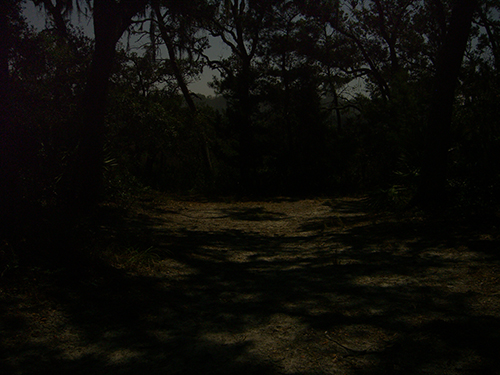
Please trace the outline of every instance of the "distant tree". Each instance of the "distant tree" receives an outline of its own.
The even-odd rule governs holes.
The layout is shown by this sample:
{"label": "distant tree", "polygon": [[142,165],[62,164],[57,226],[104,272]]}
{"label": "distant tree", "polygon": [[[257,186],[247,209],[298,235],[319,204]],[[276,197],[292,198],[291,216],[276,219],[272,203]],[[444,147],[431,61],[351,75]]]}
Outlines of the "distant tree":
{"label": "distant tree", "polygon": [[[209,16],[205,13],[207,9],[203,1],[192,1],[190,5],[183,8],[174,10],[170,9],[163,10],[160,1],[154,0],[151,5],[153,13],[150,37],[155,39],[154,44],[158,47],[163,44],[166,47],[168,55],[168,62],[171,72],[175,78],[185,100],[187,105],[194,114],[197,110],[191,93],[188,88],[187,75],[195,75],[200,72],[202,65],[199,60],[200,56],[208,46],[207,38],[200,35],[201,18]],[[158,29],[158,37],[154,32]],[[187,60],[182,58],[187,56]]]}
{"label": "distant tree", "polygon": [[228,114],[238,136],[239,146],[239,155],[240,185],[242,189],[250,189],[255,182],[254,178],[256,167],[255,137],[252,118],[258,108],[255,90],[255,83],[259,74],[256,69],[256,59],[263,39],[263,35],[271,25],[273,5],[281,1],[260,0],[256,1],[239,0],[215,2],[215,14],[206,26],[212,36],[218,38],[230,48],[232,54],[229,58],[218,61],[211,61],[211,66],[221,71],[221,80],[216,83],[217,89],[228,98]]}
{"label": "distant tree", "polygon": [[[258,53],[257,70],[262,72],[256,81],[256,90],[259,94],[261,103],[258,120],[263,128],[262,142],[266,144],[267,160],[263,167],[267,174],[276,175],[274,183],[289,192],[297,192],[318,184],[318,179],[327,174],[324,154],[326,142],[325,113],[322,107],[323,98],[321,90],[322,78],[318,51],[322,48],[323,25],[315,19],[305,17],[300,8],[292,2],[283,2],[274,6],[272,25],[263,33],[262,46]],[[266,178],[272,181],[272,175]]]}
{"label": "distant tree", "polygon": [[[123,51],[119,52],[119,65],[112,76],[110,90],[110,105],[107,116],[106,151],[116,162],[112,169],[118,173],[106,173],[108,185],[112,186],[119,182],[116,178],[119,174],[123,175],[122,181],[133,175],[138,181],[154,188],[168,191],[183,192],[188,190],[207,191],[213,186],[206,159],[207,155],[202,135],[205,134],[213,140],[212,129],[215,115],[210,109],[205,107],[197,100],[195,113],[187,106],[179,88],[168,57],[152,59],[149,48],[144,55]],[[188,69],[182,64],[182,72],[187,75]],[[210,163],[215,161],[211,152]]]}
{"label": "distant tree", "polygon": [[493,65],[497,72],[500,71],[500,21],[499,17],[500,11],[500,5],[497,1],[488,0],[486,1],[481,1],[480,7],[478,9],[479,18],[476,22],[477,26],[484,29],[484,33],[480,34],[479,39],[480,47],[489,46],[493,61]]}
{"label": "distant tree", "polygon": [[[159,39],[164,43],[158,43],[158,46],[162,45],[166,47],[168,55],[168,63],[171,73],[174,77],[188,107],[192,118],[190,122],[195,128],[198,123],[196,119],[198,109],[191,93],[188,88],[188,79],[199,74],[203,66],[199,58],[208,46],[207,37],[200,34],[202,22],[209,18],[211,9],[204,1],[193,1],[185,6],[162,10],[160,1],[155,0],[150,3],[153,13],[150,38],[156,39],[154,31],[158,29]],[[199,139],[196,146],[201,149],[204,156],[207,172],[211,177],[213,173],[212,158],[206,129],[199,126],[196,130]]]}
{"label": "distant tree", "polygon": [[68,17],[72,12],[75,6],[79,9],[80,4],[78,1],[70,0],[55,0],[55,4],[52,0],[32,0],[34,5],[44,9],[53,25],[55,30],[63,39],[70,40],[71,37],[68,25]]}
{"label": "distant tree", "polygon": [[385,100],[389,100],[391,96],[391,86],[400,74],[409,74],[409,78],[414,78],[430,67],[431,63],[428,58],[425,38],[428,33],[425,12],[424,3],[419,1],[375,0],[371,1],[353,1],[343,7],[339,16],[331,19],[330,26],[354,43],[364,64],[359,67],[351,67],[351,71],[357,74],[364,73],[368,79],[368,83],[373,87],[372,92]]}

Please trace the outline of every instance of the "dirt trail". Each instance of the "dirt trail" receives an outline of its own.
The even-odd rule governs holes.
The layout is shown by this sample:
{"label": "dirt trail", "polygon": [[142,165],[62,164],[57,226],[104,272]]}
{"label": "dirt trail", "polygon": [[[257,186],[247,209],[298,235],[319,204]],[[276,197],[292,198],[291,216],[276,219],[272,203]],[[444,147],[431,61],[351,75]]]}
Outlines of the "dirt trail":
{"label": "dirt trail", "polygon": [[70,282],[66,271],[51,270],[38,275],[29,288],[3,288],[0,357],[5,374],[260,374],[500,374],[500,244],[491,228],[482,230],[415,218],[368,213],[363,199],[305,200],[278,199],[265,202],[202,202],[156,198],[135,205],[123,219],[103,221],[94,243],[114,266],[102,272],[88,272]]}

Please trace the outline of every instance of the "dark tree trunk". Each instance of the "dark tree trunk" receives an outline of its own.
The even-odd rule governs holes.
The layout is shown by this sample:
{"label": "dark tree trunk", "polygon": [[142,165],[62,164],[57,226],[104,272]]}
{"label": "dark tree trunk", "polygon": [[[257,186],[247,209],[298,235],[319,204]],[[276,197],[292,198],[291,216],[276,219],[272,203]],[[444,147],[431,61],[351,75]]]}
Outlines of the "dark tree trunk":
{"label": "dark tree trunk", "polygon": [[69,39],[69,35],[67,25],[62,13],[62,3],[56,2],[56,6],[53,5],[52,0],[42,0],[43,5],[45,9],[49,14],[52,18],[56,31],[61,37],[65,39]]}
{"label": "dark tree trunk", "polygon": [[237,126],[239,138],[239,164],[241,177],[240,184],[243,192],[251,192],[255,189],[254,173],[255,157],[253,137],[251,126],[252,107],[250,93],[250,61],[243,61],[241,71],[238,77],[237,100],[238,100]]}
{"label": "dark tree trunk", "polygon": [[167,48],[167,51],[169,55],[169,60],[170,66],[183,95],[189,108],[193,113],[196,112],[196,107],[188,88],[183,75],[177,61],[176,53],[171,36],[170,35],[164,22],[163,16],[161,13],[160,7],[157,1],[152,3],[154,12],[155,12],[161,36]]}
{"label": "dark tree trunk", "polygon": [[81,105],[81,117],[79,123],[79,143],[77,151],[77,157],[74,182],[76,204],[85,207],[93,206],[102,198],[103,188],[103,150],[105,123],[106,102],[108,91],[109,81],[112,71],[114,61],[116,45],[118,41],[131,22],[132,17],[145,8],[145,0],[115,2],[111,0],[94,1],[94,18],[95,48]]}
{"label": "dark tree trunk", "polygon": [[421,172],[421,181],[414,201],[417,205],[431,207],[441,207],[448,201],[446,192],[448,164],[448,150],[450,146],[452,113],[456,86],[471,27],[474,12],[477,6],[477,0],[457,0],[453,9],[446,36],[438,53],[434,89],[430,106],[427,128],[427,142]]}
{"label": "dark tree trunk", "polygon": [[337,133],[343,132],[342,131],[342,119],[340,107],[339,97],[337,91],[335,87],[333,87],[332,91],[335,108],[337,127]]}
{"label": "dark tree trunk", "polygon": [[103,189],[103,178],[102,174],[103,162],[103,138],[104,134],[106,101],[109,81],[113,65],[116,44],[121,35],[117,30],[116,19],[110,20],[115,17],[106,17],[106,11],[100,8],[97,1],[94,11],[95,49],[81,106],[81,121],[79,131],[79,142],[77,154],[77,181],[76,186],[79,202],[84,205],[96,203],[101,197]]}
{"label": "dark tree trunk", "polygon": [[[161,36],[164,42],[168,52],[170,65],[187,105],[194,117],[197,112],[197,108],[192,97],[178,63],[173,42],[171,37],[164,22],[164,19],[160,9],[159,3],[156,1],[151,4],[156,15]],[[210,149],[207,137],[203,128],[200,132],[200,142],[202,145],[202,153],[210,178],[213,179],[213,165],[212,165]]]}
{"label": "dark tree trunk", "polygon": [[[3,219],[9,220],[20,202],[21,197],[19,181],[19,144],[15,126],[12,115],[13,105],[10,89],[11,89],[8,65],[9,58],[10,32],[8,22],[8,15],[14,10],[10,7],[15,6],[15,1],[6,1],[0,5],[0,214]],[[0,225],[5,224],[0,222]]]}

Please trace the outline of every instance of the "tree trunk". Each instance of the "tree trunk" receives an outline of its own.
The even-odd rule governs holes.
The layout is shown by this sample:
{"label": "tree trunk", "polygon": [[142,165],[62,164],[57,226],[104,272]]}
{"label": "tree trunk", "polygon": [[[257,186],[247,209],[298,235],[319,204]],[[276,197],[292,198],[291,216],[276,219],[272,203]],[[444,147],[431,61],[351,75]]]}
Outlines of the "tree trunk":
{"label": "tree trunk", "polygon": [[238,82],[237,97],[238,104],[237,108],[239,113],[236,114],[239,139],[239,155],[240,179],[241,189],[243,193],[251,192],[255,189],[255,185],[254,176],[255,178],[254,168],[255,162],[254,157],[255,155],[253,137],[251,126],[252,107],[250,95],[250,61],[243,61],[241,70],[237,78]]}
{"label": "tree trunk", "polygon": [[20,164],[19,161],[19,144],[16,127],[13,121],[14,116],[12,115],[13,107],[10,89],[10,81],[8,65],[9,61],[10,33],[8,22],[8,15],[13,11],[11,7],[16,6],[14,1],[7,1],[0,5],[0,34],[2,37],[0,40],[0,215],[7,221],[4,223],[0,222],[0,226],[7,223],[12,217],[15,210],[19,209],[18,205],[21,199],[19,175]]}
{"label": "tree trunk", "polygon": [[453,106],[457,81],[470,32],[474,12],[477,6],[477,0],[457,0],[453,8],[450,22],[446,36],[438,53],[436,72],[434,80],[434,89],[430,106],[427,128],[427,142],[422,165],[420,185],[414,200],[417,205],[428,207],[441,207],[447,202],[446,185],[447,187],[448,154],[451,138],[451,126]]}
{"label": "tree trunk", "polygon": [[337,127],[336,129],[337,133],[341,133],[342,131],[342,119],[340,107],[339,97],[336,89],[333,85],[331,93],[333,94],[333,99],[335,107],[336,119],[336,123]]}
{"label": "tree trunk", "polygon": [[68,40],[69,38],[68,28],[65,20],[62,13],[61,3],[56,2],[56,6],[53,5],[52,0],[42,0],[45,9],[49,14],[52,18],[56,31],[63,39]]}
{"label": "tree trunk", "polygon": [[[170,35],[164,22],[164,19],[158,2],[154,1],[152,5],[154,12],[155,12],[161,36],[164,42],[168,52],[170,65],[185,100],[194,118],[197,113],[197,109],[178,63],[174,46]],[[213,175],[214,175],[211,155],[208,140],[204,129],[201,129],[200,142],[202,145],[202,154],[211,180],[213,180]]]}
{"label": "tree trunk", "polygon": [[106,102],[108,91],[109,81],[112,71],[114,61],[116,45],[118,41],[131,22],[132,17],[144,8],[146,2],[142,0],[117,3],[111,0],[95,0],[93,13],[95,38],[95,48],[80,109],[81,118],[79,122],[79,141],[76,158],[76,169],[74,173],[74,184],[76,204],[82,207],[88,207],[94,205],[102,198],[103,188],[103,154]]}
{"label": "tree trunk", "polygon": [[159,28],[161,36],[165,44],[169,56],[169,60],[170,66],[175,77],[178,83],[184,98],[189,108],[193,113],[196,112],[196,107],[190,93],[178,64],[175,49],[170,35],[165,24],[163,16],[161,13],[160,7],[157,1],[156,1],[151,4],[155,13]]}

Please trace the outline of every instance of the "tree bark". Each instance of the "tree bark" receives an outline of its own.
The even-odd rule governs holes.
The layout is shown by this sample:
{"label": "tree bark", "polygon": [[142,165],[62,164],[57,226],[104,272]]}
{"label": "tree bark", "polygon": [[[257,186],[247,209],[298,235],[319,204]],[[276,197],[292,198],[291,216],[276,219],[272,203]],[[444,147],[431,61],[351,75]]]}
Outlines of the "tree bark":
{"label": "tree bark", "polygon": [[241,70],[237,77],[237,107],[236,122],[239,139],[239,153],[240,182],[242,192],[253,192],[255,185],[254,176],[255,154],[253,136],[251,128],[252,107],[250,93],[250,76],[251,72],[250,63],[250,59],[242,61]]}
{"label": "tree bark", "polygon": [[124,1],[118,3],[112,0],[95,0],[94,5],[94,11],[93,16],[94,20],[95,48],[80,109],[81,119],[79,123],[79,141],[76,158],[76,167],[74,173],[74,198],[77,205],[84,207],[90,207],[96,204],[102,198],[103,190],[103,153],[105,122],[106,104],[109,82],[112,71],[116,49],[116,44],[131,23],[131,19],[146,6],[146,0]]}
{"label": "tree bark", "polygon": [[168,50],[170,66],[178,83],[185,100],[189,108],[193,113],[196,112],[196,107],[190,93],[178,64],[176,55],[173,43],[163,19],[163,15],[161,14],[160,7],[157,1],[154,1],[152,5],[156,16],[161,36]]}
{"label": "tree bark", "polygon": [[56,5],[52,4],[52,0],[42,0],[43,5],[45,9],[49,14],[52,18],[57,33],[63,38],[67,40],[69,39],[69,34],[67,25],[65,20],[62,14],[62,3],[56,1]]}
{"label": "tree bark", "polygon": [[18,139],[17,133],[12,114],[14,107],[10,92],[11,88],[8,65],[9,63],[9,51],[11,39],[11,31],[9,30],[8,15],[15,11],[16,1],[6,1],[0,4],[0,115],[0,214],[5,223],[0,222],[0,226],[7,223],[11,219],[21,200],[21,196],[19,176],[20,163],[19,162],[19,152],[20,143]]}
{"label": "tree bark", "polygon": [[[152,5],[154,12],[155,12],[161,36],[164,42],[168,52],[170,65],[185,100],[194,118],[197,113],[197,109],[178,63],[174,46],[170,35],[165,24],[163,16],[161,13],[160,7],[158,2],[154,1]],[[200,141],[202,144],[202,153],[210,178],[213,179],[213,168],[211,155],[208,140],[204,129],[201,129],[200,133]]]}
{"label": "tree bark", "polygon": [[448,151],[451,139],[451,125],[456,86],[471,27],[474,12],[478,5],[477,0],[457,0],[452,10],[451,18],[445,38],[438,53],[434,85],[427,126],[427,139],[421,171],[421,180],[414,201],[418,206],[433,207],[441,207],[447,203],[447,193]]}

